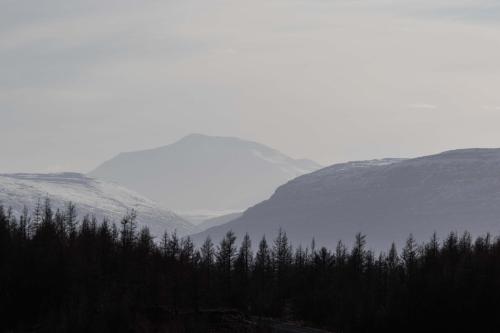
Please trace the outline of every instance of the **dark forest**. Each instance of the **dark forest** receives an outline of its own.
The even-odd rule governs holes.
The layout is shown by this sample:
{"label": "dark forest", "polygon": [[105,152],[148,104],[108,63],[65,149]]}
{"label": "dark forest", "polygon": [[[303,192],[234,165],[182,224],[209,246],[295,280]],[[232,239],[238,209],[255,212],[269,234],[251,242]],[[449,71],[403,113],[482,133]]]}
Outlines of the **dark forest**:
{"label": "dark forest", "polygon": [[135,214],[132,210],[118,225],[87,216],[78,220],[75,206],[69,203],[64,211],[52,211],[49,200],[15,218],[8,208],[0,208],[0,331],[9,332],[265,332],[265,323],[275,320],[337,332],[494,332],[500,325],[500,239],[487,235],[474,239],[467,233],[459,235],[452,232],[442,241],[436,235],[424,244],[418,244],[410,235],[399,254],[395,245],[388,244],[386,253],[376,254],[367,249],[365,235],[357,234],[351,249],[339,242],[330,248],[316,248],[313,240],[308,247],[291,247],[284,230],[253,243],[248,236],[238,241],[230,231],[218,245],[208,239],[197,249],[190,239],[166,233],[159,239],[154,239],[146,228],[138,231]]}

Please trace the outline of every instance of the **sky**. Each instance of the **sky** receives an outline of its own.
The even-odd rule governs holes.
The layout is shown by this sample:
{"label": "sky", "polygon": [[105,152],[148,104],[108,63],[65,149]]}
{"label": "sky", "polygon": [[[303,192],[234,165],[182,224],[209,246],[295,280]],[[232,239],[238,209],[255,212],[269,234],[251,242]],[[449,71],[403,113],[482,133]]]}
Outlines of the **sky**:
{"label": "sky", "polygon": [[163,146],[191,133],[238,137],[266,144],[296,158],[310,158],[324,165],[351,160],[391,157],[410,157],[463,147],[500,147],[500,1],[480,0],[184,0],[118,0],[0,0],[0,172],[53,172],[68,171],[87,172],[118,153]]}

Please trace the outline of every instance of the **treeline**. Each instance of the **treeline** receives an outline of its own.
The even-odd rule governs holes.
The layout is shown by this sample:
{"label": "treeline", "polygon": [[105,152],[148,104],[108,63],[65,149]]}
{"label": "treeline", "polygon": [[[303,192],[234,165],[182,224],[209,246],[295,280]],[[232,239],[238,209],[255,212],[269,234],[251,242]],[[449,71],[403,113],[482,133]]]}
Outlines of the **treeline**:
{"label": "treeline", "polygon": [[349,249],[340,242],[332,249],[309,247],[292,249],[285,232],[279,231],[277,237],[269,241],[263,238],[254,247],[248,235],[239,242],[230,231],[218,245],[208,239],[197,249],[189,238],[179,238],[174,232],[154,241],[147,229],[137,230],[136,217],[133,211],[124,217],[119,226],[87,216],[78,222],[75,205],[69,203],[65,211],[53,211],[48,200],[29,214],[27,210],[18,218],[0,206],[0,331],[9,332],[197,332],[203,332],[209,329],[195,321],[179,320],[191,312],[195,319],[197,313],[216,308],[235,309],[248,316],[277,318],[298,321],[337,332],[494,332],[500,327],[500,240],[487,235],[473,240],[467,232],[462,235],[451,233],[441,243],[435,236],[424,244],[419,244],[410,236],[399,255],[394,243],[386,252],[377,255],[366,249],[365,235],[357,234],[353,247]]}

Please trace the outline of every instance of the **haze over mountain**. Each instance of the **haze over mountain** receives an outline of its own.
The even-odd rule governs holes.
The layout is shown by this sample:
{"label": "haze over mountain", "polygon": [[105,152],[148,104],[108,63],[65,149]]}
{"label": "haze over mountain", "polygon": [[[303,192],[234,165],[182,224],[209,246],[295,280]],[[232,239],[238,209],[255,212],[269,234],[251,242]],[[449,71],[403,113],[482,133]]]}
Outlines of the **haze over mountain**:
{"label": "haze over mountain", "polygon": [[233,213],[207,219],[203,221],[195,226],[194,232],[201,232],[213,227],[221,225],[226,224],[239,218],[244,214],[241,212],[236,212],[234,213]]}
{"label": "haze over mountain", "polygon": [[73,202],[76,206],[80,220],[85,214],[93,214],[100,220],[105,217],[118,224],[125,214],[132,209],[136,210],[139,227],[148,226],[152,234],[158,236],[165,231],[172,232],[176,230],[180,235],[184,235],[192,231],[194,226],[175,214],[141,195],[116,184],[100,180],[93,179],[81,174],[73,173],[62,173],[58,174],[0,174],[0,202],[5,208],[12,207],[14,215],[19,215],[25,206],[29,209],[33,209],[39,200],[43,201],[48,197],[54,210],[59,209],[64,210],[69,201]]}
{"label": "haze over mountain", "polygon": [[230,228],[240,237],[248,231],[255,243],[265,233],[268,239],[275,236],[280,226],[284,229],[293,243],[308,245],[314,236],[318,245],[334,246],[338,239],[350,243],[358,231],[367,235],[369,245],[379,250],[384,248],[394,240],[401,246],[411,232],[419,241],[426,240],[435,231],[440,235],[453,231],[461,232],[467,230],[474,234],[490,232],[496,234],[500,232],[500,149],[465,149],[445,152],[440,154],[411,159],[390,159],[339,164],[299,177],[280,187],[271,198],[247,210],[242,217],[225,225],[214,227],[194,236],[195,240],[199,242],[209,235],[216,241]]}
{"label": "haze over mountain", "polygon": [[296,160],[262,144],[229,137],[215,137],[198,134],[192,134],[172,144],[154,149],[120,154],[96,168],[90,176],[114,181],[145,195],[159,202],[166,204],[177,212],[219,212],[223,213],[241,211],[269,197],[277,187],[298,176],[319,169],[319,165],[309,160]]}

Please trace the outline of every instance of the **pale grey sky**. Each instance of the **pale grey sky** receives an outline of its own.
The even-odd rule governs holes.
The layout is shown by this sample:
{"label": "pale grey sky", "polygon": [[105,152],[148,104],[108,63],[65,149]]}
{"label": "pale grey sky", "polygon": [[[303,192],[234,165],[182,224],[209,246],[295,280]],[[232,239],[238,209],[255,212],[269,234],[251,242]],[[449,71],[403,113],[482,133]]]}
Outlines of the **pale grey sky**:
{"label": "pale grey sky", "polygon": [[325,164],[348,160],[395,156],[413,156],[462,147],[500,147],[500,23],[500,1],[472,0],[234,0],[120,1],[84,0],[0,0],[0,172],[88,171],[117,153],[166,145],[191,132],[225,136],[235,136],[264,143],[294,157],[308,157]]}

